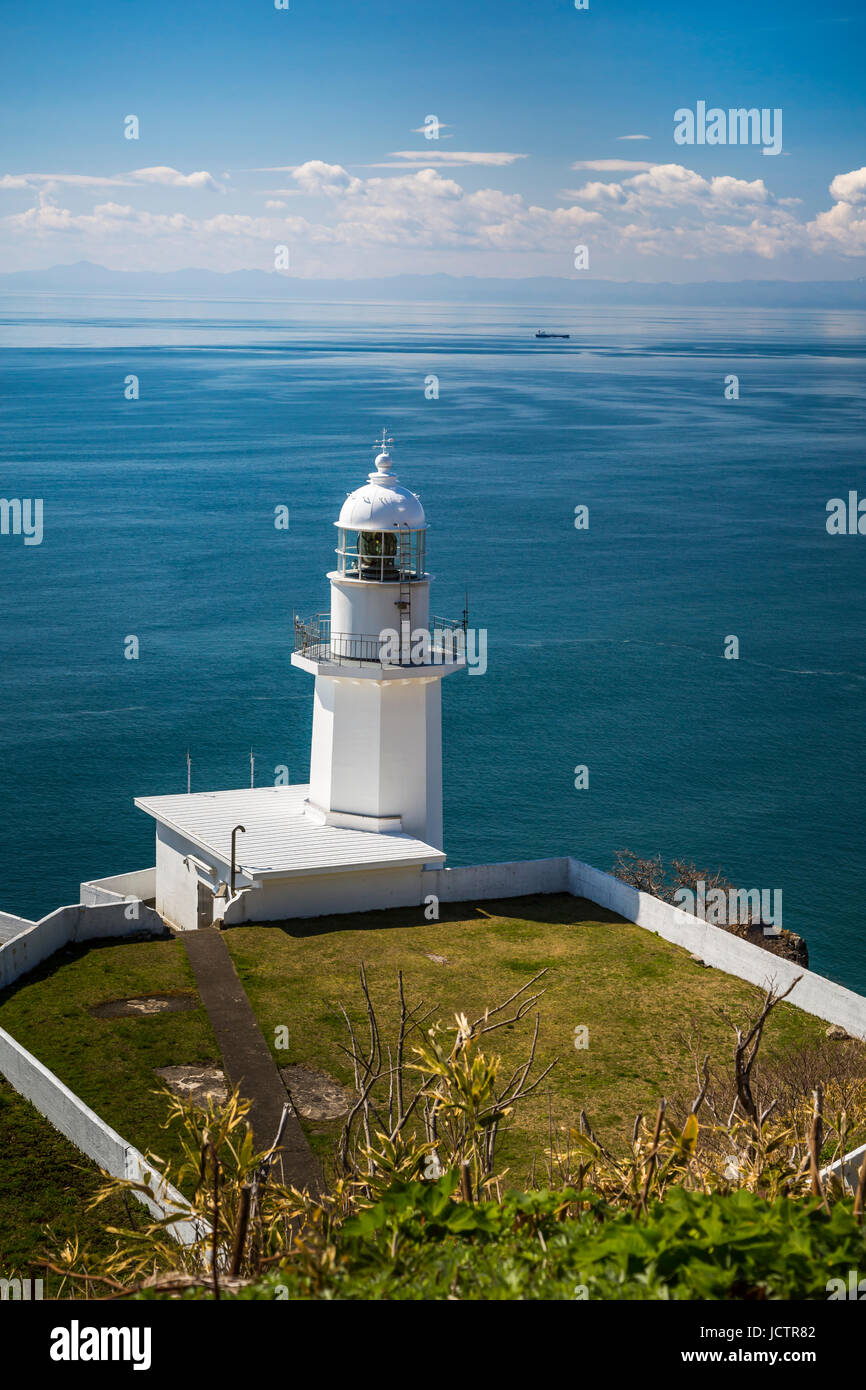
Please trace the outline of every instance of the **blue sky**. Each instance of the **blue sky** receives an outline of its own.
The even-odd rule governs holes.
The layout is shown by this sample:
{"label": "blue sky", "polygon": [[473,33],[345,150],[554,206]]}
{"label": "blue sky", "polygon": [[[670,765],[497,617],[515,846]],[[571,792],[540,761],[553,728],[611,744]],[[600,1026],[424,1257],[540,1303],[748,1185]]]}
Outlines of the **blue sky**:
{"label": "blue sky", "polygon": [[[291,274],[339,276],[439,270],[478,275],[574,274],[573,247],[588,246],[590,275],[624,279],[846,278],[862,274],[866,249],[866,98],[862,73],[866,19],[853,0],[823,4],[739,2],[716,7],[595,0],[579,12],[571,0],[527,3],[443,0],[435,5],[294,0],[285,12],[268,0],[61,4],[49,1],[5,18],[0,149],[0,253],[7,270],[88,259],[119,268],[274,268],[274,246],[288,246]],[[674,111],[706,106],[782,109],[782,153],[765,156],[757,145],[676,145]],[[436,142],[419,133],[430,113],[444,123]],[[140,117],[140,139],[124,140],[123,117]]]}

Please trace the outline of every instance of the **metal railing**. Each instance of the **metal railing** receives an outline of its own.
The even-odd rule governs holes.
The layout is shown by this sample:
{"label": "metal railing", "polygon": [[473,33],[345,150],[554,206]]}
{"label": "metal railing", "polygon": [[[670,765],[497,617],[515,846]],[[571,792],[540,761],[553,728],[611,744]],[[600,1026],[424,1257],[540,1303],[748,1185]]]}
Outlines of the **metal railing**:
{"label": "metal railing", "polygon": [[357,662],[393,666],[426,666],[450,663],[465,657],[466,622],[434,617],[426,629],[410,628],[408,624],[377,634],[352,634],[331,632],[330,614],[319,614],[306,621],[295,616],[294,633],[294,652],[311,660],[330,663]]}

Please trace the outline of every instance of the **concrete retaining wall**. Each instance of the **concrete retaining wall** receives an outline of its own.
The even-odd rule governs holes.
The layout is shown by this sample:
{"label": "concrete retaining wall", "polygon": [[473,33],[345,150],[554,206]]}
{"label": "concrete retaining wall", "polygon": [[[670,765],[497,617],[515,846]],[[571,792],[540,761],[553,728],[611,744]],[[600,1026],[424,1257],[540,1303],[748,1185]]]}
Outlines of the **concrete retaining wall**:
{"label": "concrete retaining wall", "polygon": [[156,871],[155,866],[145,869],[82,883],[80,887],[80,901],[82,905],[93,906],[132,898],[144,901],[156,899]]}
{"label": "concrete retaining wall", "polygon": [[139,903],[128,903],[122,898],[113,902],[96,906],[76,905],[61,907],[0,946],[0,989],[5,988],[69,943],[101,938],[123,937],[143,933],[160,936],[165,930],[161,919],[154,910]]}
{"label": "concrete retaining wall", "polygon": [[569,874],[571,861],[567,858],[552,858],[532,861],[518,861],[463,867],[425,870],[422,874],[422,895],[434,894],[444,901],[455,901],[526,896],[538,893],[569,892]]}
{"label": "concrete retaining wall", "polygon": [[77,1148],[112,1176],[146,1183],[152,1195],[136,1194],[141,1202],[159,1219],[172,1214],[182,1218],[168,1228],[179,1243],[190,1244],[206,1233],[205,1227],[194,1219],[185,1219],[191,1209],[182,1194],[164,1181],[139,1151],[123,1139],[37,1059],[0,1027],[0,1072],[19,1093],[27,1098],[43,1116]]}
{"label": "concrete retaining wall", "polygon": [[822,1177],[833,1176],[840,1177],[845,1185],[855,1193],[857,1189],[860,1170],[866,1156],[866,1143],[822,1170]]}
{"label": "concrete retaining wall", "polygon": [[32,920],[23,919],[12,914],[0,912],[0,945],[28,928],[35,925]]}

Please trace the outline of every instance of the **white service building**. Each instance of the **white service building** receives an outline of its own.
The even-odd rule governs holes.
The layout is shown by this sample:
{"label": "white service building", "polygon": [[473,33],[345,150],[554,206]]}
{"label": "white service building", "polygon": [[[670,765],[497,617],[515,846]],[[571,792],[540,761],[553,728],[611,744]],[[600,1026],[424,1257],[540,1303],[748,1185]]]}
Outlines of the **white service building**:
{"label": "white service building", "polygon": [[307,622],[296,621],[293,664],[316,678],[309,784],[136,798],[135,804],[156,820],[156,911],[180,930],[246,921],[270,921],[423,902],[423,871],[443,866],[441,679],[465,665],[465,625],[430,618],[430,577],[426,570],[426,519],[420,500],[391,475],[392,460],[384,444],[366,484],[349,494],[337,521],[337,568],[330,572],[331,610]]}

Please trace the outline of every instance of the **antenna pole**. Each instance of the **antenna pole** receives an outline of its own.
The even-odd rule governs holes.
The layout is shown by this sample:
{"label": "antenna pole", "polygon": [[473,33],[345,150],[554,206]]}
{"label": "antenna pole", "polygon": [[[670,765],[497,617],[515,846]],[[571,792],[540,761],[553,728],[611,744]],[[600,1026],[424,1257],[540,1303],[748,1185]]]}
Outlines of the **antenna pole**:
{"label": "antenna pole", "polygon": [[189,749],[188,749],[186,754],[187,770],[187,793],[189,796],[191,789],[191,759]]}
{"label": "antenna pole", "polygon": [[254,770],[255,762],[253,749],[251,747],[250,752],[250,787],[254,789]]}

